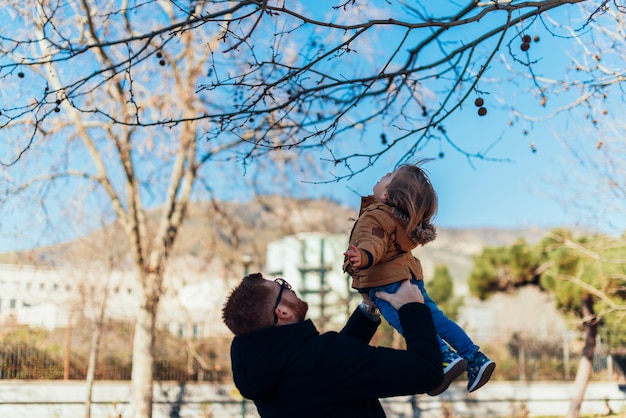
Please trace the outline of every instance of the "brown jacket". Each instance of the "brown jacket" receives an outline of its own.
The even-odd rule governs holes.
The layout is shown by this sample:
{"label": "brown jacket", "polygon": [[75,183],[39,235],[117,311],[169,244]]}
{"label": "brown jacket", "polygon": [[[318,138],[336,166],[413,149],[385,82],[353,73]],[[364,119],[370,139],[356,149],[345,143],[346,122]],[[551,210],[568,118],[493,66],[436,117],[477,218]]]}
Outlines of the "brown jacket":
{"label": "brown jacket", "polygon": [[[418,259],[413,256],[411,252],[418,244],[411,240],[401,221],[394,215],[392,207],[373,196],[362,197],[361,207],[358,219],[353,227],[350,237],[350,244],[355,245],[361,252],[361,265],[357,267],[351,266],[347,258],[344,258],[343,270],[351,275],[353,288],[360,289],[380,286],[412,278],[423,280],[423,274],[421,264]],[[371,263],[368,267],[369,259],[366,250],[372,257]]]}

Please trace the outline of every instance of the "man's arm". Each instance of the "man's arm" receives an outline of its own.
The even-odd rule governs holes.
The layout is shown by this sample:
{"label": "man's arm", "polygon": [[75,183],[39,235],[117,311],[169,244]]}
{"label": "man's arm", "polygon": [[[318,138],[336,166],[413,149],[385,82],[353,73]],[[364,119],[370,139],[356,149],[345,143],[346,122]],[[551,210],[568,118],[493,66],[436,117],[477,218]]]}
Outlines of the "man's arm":
{"label": "man's arm", "polygon": [[362,398],[373,397],[386,397],[428,392],[439,385],[443,380],[442,359],[434,324],[429,309],[423,303],[423,297],[416,286],[406,280],[395,294],[380,293],[376,296],[383,298],[397,308],[407,345],[407,350],[398,350],[382,347],[372,347],[351,339],[336,341],[335,349],[326,356],[328,369],[323,371],[334,390],[340,392],[341,396]]}
{"label": "man's arm", "polygon": [[343,328],[339,333],[342,335],[351,337],[365,343],[369,343],[381,322],[380,317],[375,321],[362,311],[361,307],[357,307],[352,314]]}

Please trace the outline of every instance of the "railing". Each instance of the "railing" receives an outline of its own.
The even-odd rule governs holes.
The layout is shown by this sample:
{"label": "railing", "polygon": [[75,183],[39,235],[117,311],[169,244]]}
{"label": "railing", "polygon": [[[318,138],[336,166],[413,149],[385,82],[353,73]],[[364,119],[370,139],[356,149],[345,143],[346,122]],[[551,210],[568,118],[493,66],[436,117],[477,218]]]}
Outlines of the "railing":
{"label": "railing", "polygon": [[[0,345],[0,379],[67,380],[82,380],[86,379],[87,362],[84,354],[71,353],[69,361],[65,361],[64,356],[22,344]],[[575,375],[580,355],[572,353],[567,361],[560,357],[541,355],[526,355],[513,358],[500,359],[493,357],[499,365],[495,378],[501,380],[538,381],[571,380]],[[216,361],[216,355],[210,355],[205,359],[197,358],[186,352],[186,347],[181,347],[176,357],[155,359],[153,379],[161,381],[198,382],[222,382],[230,380],[230,369],[227,360]],[[122,361],[111,356],[100,355],[98,360],[95,376],[95,380],[129,380],[131,376],[131,360]],[[594,358],[592,380],[616,381],[624,376],[613,357],[606,354],[596,354]]]}
{"label": "railing", "polygon": [[[0,379],[18,379],[85,380],[87,372],[92,328],[59,329],[52,331],[35,330],[24,327],[0,327]],[[499,380],[531,382],[538,381],[570,381],[576,375],[581,347],[579,342],[565,339],[545,341],[517,336],[506,341],[498,341],[496,335],[489,344],[481,344],[481,348],[498,364],[494,379]],[[184,339],[162,330],[157,335],[153,378],[158,381],[199,382],[213,382],[218,383],[230,381],[230,346],[232,335],[200,339]],[[95,380],[130,380],[132,367],[132,328],[127,324],[112,323],[103,329],[95,370]],[[624,356],[612,356],[599,344],[594,357],[592,381],[616,381],[625,376],[618,364],[623,362]]]}
{"label": "railing", "polygon": [[[436,397],[417,395],[382,399],[381,402],[389,418],[410,417],[430,418],[449,417],[493,417],[564,416],[571,402],[572,382],[536,382],[530,383],[497,381],[489,383],[478,391],[468,395],[463,382],[455,382],[446,392]],[[161,382],[154,385],[153,418],[191,417],[196,418],[258,418],[257,409],[251,401],[242,399],[232,385],[226,384]],[[77,381],[0,381],[0,417],[57,418],[71,418],[85,416],[84,389],[86,383]],[[596,382],[588,384],[581,410],[583,416],[621,417],[626,410],[626,394],[620,391],[617,383]],[[117,418],[126,416],[129,403],[129,382],[96,382],[90,411],[92,418]]]}

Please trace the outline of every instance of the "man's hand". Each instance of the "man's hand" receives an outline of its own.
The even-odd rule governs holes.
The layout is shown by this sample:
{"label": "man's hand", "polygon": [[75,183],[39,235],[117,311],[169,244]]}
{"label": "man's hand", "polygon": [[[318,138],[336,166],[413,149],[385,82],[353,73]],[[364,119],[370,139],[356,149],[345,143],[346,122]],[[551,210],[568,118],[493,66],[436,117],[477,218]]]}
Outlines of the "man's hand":
{"label": "man's hand", "polygon": [[358,268],[361,264],[361,253],[359,249],[355,246],[350,244],[349,248],[344,254],[348,259],[351,265]]}
{"label": "man's hand", "polygon": [[419,288],[408,280],[404,280],[396,293],[389,293],[382,291],[376,292],[376,297],[386,301],[392,305],[394,309],[399,310],[404,304],[415,302],[424,303],[424,298]]}

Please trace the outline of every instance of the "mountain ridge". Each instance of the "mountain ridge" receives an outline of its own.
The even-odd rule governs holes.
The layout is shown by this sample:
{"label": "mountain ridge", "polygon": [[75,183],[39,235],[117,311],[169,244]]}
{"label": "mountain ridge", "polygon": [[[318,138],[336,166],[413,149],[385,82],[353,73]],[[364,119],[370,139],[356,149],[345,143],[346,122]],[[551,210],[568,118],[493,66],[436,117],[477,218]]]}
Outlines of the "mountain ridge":
{"label": "mountain ridge", "polygon": [[[225,266],[240,265],[242,254],[249,255],[257,260],[264,260],[268,242],[301,232],[317,232],[348,235],[359,210],[327,199],[296,199],[277,196],[260,196],[248,202],[197,202],[189,206],[185,220],[181,226],[171,254],[171,259],[194,258],[209,261],[216,258]],[[126,241],[118,237],[124,232],[119,224],[115,223],[72,241],[25,251],[12,252],[0,254],[0,264],[30,264],[54,267],[92,260],[102,255],[104,249],[109,255],[109,260],[117,260],[117,268],[133,268]],[[436,240],[416,250],[425,260],[430,259],[434,263],[444,262],[449,258],[469,259],[486,247],[509,245],[521,237],[532,243],[539,240],[547,231],[541,228],[524,228],[506,229],[491,227],[473,228],[438,228],[438,236]],[[149,223],[154,226],[158,223],[159,210],[148,211]]]}

